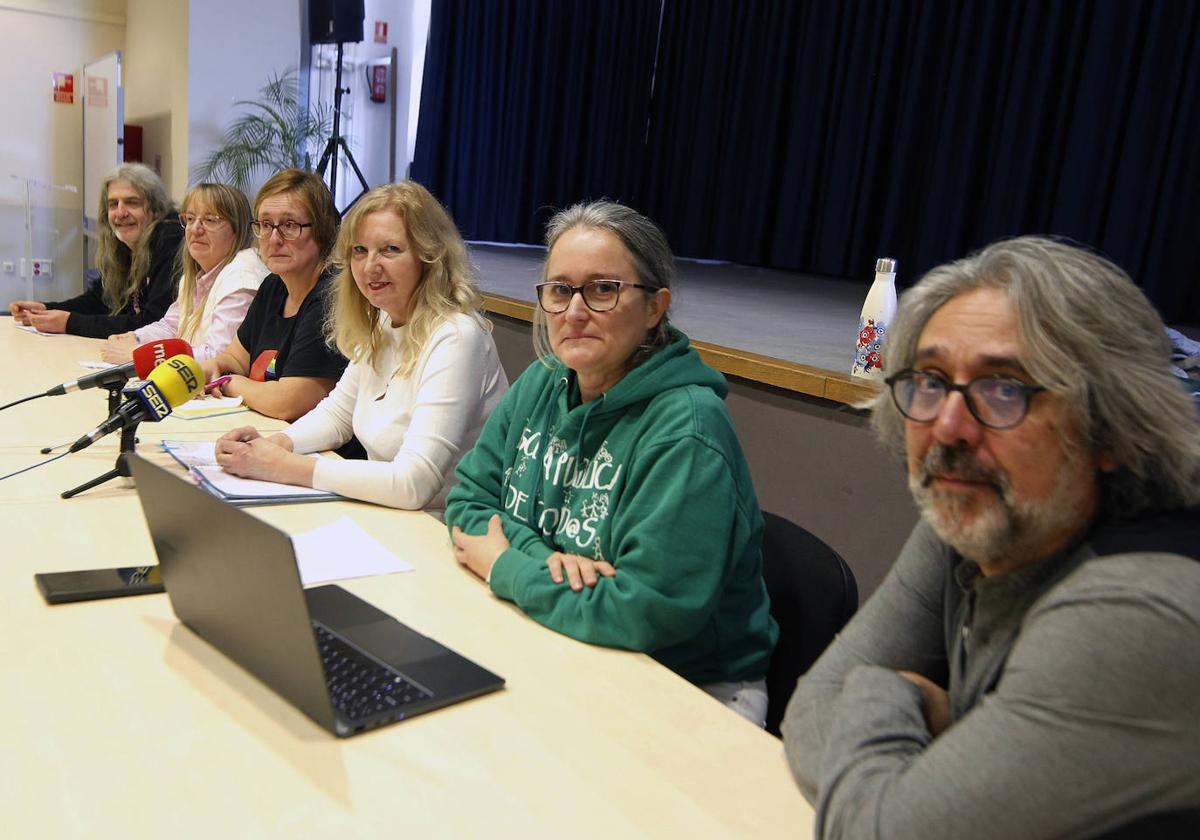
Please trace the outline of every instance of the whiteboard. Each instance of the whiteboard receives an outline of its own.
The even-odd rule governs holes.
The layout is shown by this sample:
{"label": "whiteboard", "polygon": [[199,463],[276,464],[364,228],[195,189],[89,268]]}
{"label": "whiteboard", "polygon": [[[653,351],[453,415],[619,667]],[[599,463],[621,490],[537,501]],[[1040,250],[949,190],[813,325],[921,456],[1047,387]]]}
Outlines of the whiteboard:
{"label": "whiteboard", "polygon": [[123,161],[124,128],[123,111],[123,87],[121,69],[121,52],[117,51],[84,66],[82,76],[83,126],[83,210],[85,236],[91,237],[95,235],[97,220],[95,216],[100,199],[101,181],[104,175]]}

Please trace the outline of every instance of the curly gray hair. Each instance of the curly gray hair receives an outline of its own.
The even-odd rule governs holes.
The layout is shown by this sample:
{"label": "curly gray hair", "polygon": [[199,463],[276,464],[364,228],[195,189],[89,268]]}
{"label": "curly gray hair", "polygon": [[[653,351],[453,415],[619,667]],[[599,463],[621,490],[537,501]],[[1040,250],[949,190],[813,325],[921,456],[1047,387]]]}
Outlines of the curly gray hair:
{"label": "curly gray hair", "polygon": [[[912,366],[920,334],[935,311],[957,295],[983,287],[1004,291],[1017,313],[1024,364],[1036,381],[1078,407],[1084,439],[1063,442],[1110,452],[1118,467],[1102,478],[1104,512],[1111,516],[1132,517],[1144,512],[1176,509],[1200,504],[1200,419],[1191,400],[1168,370],[1170,347],[1160,318],[1147,299],[1124,272],[1108,260],[1079,247],[1046,238],[1027,236],[997,242],[970,256],[933,269],[903,296],[888,341],[884,372],[889,375]],[[873,425],[884,444],[898,454],[904,451],[904,421],[885,389],[873,402]]]}

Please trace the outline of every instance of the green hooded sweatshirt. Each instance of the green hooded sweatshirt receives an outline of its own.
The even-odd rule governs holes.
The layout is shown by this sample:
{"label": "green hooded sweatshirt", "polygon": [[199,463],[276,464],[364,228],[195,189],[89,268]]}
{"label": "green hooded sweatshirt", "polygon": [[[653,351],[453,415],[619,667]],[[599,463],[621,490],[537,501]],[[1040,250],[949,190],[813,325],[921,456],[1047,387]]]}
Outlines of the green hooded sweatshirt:
{"label": "green hooded sweatshirt", "polygon": [[[446,523],[473,535],[485,534],[490,516],[499,513],[510,545],[490,570],[493,594],[512,601],[539,623],[582,641],[645,652],[695,684],[763,679],[778,635],[762,577],[761,548],[763,521],[746,464],[723,399],[728,389],[723,376],[705,364],[683,334],[672,329],[672,342],[629,372],[605,394],[581,406],[574,373],[556,360],[552,369],[537,361],[516,381],[489,418],[475,447],[459,462],[456,485],[447,498]],[[545,560],[556,550],[609,561],[617,573],[577,592],[551,579]]]}

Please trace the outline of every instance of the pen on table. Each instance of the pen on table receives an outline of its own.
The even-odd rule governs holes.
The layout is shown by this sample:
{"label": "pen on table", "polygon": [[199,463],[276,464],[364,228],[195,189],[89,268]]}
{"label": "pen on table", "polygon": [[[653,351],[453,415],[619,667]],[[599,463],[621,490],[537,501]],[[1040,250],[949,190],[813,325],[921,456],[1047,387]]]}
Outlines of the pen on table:
{"label": "pen on table", "polygon": [[204,389],[206,394],[210,393],[231,380],[231,375],[226,374],[217,378],[206,384]]}

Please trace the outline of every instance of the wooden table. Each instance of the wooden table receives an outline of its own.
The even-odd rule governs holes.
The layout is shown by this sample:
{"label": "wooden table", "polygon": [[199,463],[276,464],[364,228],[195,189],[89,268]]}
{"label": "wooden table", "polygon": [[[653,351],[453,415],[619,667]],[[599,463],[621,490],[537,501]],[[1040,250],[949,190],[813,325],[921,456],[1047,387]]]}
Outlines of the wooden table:
{"label": "wooden table", "polygon": [[[780,743],[644,655],[584,645],[539,626],[454,564],[443,525],[427,515],[350,502],[256,508],[255,514],[295,533],[347,516],[417,568],[411,573],[347,581],[342,586],[507,678],[505,690],[349,739],[336,739],[176,621],[165,594],[47,607],[34,588],[34,572],[153,562],[153,552],[134,491],[115,482],[65,502],[56,493],[109,468],[118,448],[115,435],[82,452],[0,484],[6,548],[0,570],[6,630],[0,643],[7,679],[0,710],[7,724],[0,738],[0,832],[1,836],[372,837],[418,832],[430,837],[804,837],[812,834],[812,812],[788,775]],[[39,458],[36,446],[79,436],[93,425],[103,396],[90,392],[40,400],[0,413],[0,475]],[[7,362],[1,403],[81,375],[78,359],[97,357],[95,341],[27,335],[0,320],[0,348]],[[244,423],[246,414],[189,423],[196,437]],[[144,442],[180,434],[165,423],[142,425]]]}

